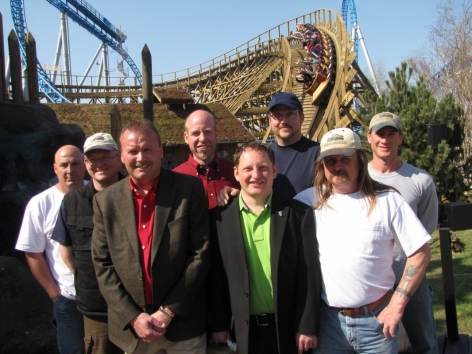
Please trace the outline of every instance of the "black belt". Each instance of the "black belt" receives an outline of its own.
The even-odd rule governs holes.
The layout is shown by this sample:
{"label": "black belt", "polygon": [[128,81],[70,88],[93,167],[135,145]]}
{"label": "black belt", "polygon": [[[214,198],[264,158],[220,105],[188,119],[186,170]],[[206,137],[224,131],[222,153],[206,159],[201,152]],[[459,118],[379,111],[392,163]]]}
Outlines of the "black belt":
{"label": "black belt", "polygon": [[254,324],[260,326],[268,326],[275,323],[275,314],[261,314],[259,315],[252,315],[250,316],[251,324]]}

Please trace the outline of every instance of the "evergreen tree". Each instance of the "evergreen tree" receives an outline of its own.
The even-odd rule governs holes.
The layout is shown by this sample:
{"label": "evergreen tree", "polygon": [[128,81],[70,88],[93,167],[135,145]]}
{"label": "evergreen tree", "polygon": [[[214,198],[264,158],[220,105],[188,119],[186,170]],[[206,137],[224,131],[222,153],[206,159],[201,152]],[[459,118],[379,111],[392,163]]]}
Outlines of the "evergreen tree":
{"label": "evergreen tree", "polygon": [[[414,71],[405,62],[393,72],[389,72],[390,80],[386,82],[388,90],[379,97],[368,93],[365,98],[368,106],[359,108],[359,116],[363,119],[367,126],[374,115],[384,111],[388,111],[399,116],[402,122],[403,130],[403,142],[399,151],[400,159],[426,171],[434,178],[442,201],[453,201],[467,199],[464,193],[470,189],[470,175],[472,171],[469,159],[465,159],[462,147],[451,147],[449,143],[452,136],[455,124],[459,124],[464,138],[464,112],[462,106],[456,102],[455,98],[451,93],[447,94],[439,102],[427,88],[422,76],[414,85],[409,83]],[[428,143],[428,125],[442,123],[447,125],[448,139],[441,142],[437,148],[433,149]]]}

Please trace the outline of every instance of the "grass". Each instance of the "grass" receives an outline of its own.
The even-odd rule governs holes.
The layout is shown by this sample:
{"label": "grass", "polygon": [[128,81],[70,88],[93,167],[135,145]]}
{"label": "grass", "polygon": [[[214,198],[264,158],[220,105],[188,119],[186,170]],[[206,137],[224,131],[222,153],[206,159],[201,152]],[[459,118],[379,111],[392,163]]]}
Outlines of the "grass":
{"label": "grass", "polygon": [[[465,245],[465,251],[458,253],[452,253],[453,263],[455,296],[459,333],[472,335],[472,230],[454,232]],[[446,319],[444,301],[444,295],[439,240],[431,245],[432,258],[428,268],[427,275],[430,286],[434,289],[433,308],[438,332],[446,332]],[[433,238],[439,235],[438,230],[433,234]]]}

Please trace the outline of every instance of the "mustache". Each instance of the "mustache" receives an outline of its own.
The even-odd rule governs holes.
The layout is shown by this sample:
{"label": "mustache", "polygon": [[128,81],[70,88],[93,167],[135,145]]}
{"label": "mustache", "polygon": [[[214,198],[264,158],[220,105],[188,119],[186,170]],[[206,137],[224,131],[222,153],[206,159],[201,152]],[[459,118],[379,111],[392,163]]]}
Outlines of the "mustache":
{"label": "mustache", "polygon": [[147,162],[137,162],[136,164],[135,162],[135,167],[139,167],[138,168],[147,166],[149,163]]}
{"label": "mustache", "polygon": [[341,177],[345,177],[345,178],[350,180],[350,175],[344,170],[338,170],[340,171],[336,171],[332,173],[334,176]]}

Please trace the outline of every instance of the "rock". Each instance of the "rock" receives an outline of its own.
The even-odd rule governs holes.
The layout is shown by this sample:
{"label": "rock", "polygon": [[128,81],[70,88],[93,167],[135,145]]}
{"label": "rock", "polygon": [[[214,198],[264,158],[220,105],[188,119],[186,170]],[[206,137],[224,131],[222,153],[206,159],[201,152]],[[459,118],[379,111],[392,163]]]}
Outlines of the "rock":
{"label": "rock", "polygon": [[54,155],[58,148],[64,145],[69,144],[82,148],[85,138],[85,134],[79,126],[72,124],[60,124],[54,112],[50,107],[43,105],[23,105],[0,101],[0,255],[16,255],[14,249],[24,210],[29,199],[47,188],[49,182],[55,175],[53,169]]}
{"label": "rock", "polygon": [[57,353],[56,331],[52,323],[52,302],[44,291],[33,277],[28,267],[19,260],[11,257],[0,257],[0,300],[0,353],[15,353],[34,354],[45,353],[52,354]]}

